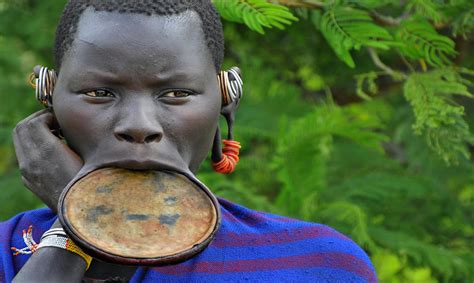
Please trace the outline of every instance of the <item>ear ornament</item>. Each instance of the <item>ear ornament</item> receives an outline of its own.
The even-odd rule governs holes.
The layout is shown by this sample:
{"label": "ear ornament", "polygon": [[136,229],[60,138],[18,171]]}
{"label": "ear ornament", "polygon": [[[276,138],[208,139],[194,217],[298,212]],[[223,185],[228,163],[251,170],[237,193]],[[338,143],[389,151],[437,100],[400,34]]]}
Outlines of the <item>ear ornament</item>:
{"label": "ear ornament", "polygon": [[55,71],[46,67],[42,66],[36,66],[33,73],[30,75],[29,80],[30,84],[35,90],[35,95],[37,100],[46,107],[49,107],[52,103],[52,98],[54,90],[55,85],[57,80],[57,75]]}
{"label": "ear ornament", "polygon": [[228,138],[222,141],[223,148],[221,150],[221,138],[219,129],[217,130],[214,141],[212,160],[212,167],[217,173],[228,174],[234,172],[239,160],[239,154],[241,147],[240,142],[233,140],[233,123],[235,119],[235,113],[238,106],[243,95],[243,82],[240,73],[240,69],[236,67],[233,67],[227,71],[221,71],[218,76],[218,81],[220,90],[222,97],[222,105],[223,107],[221,113],[226,119],[228,126]]}
{"label": "ear ornament", "polygon": [[222,105],[226,106],[241,99],[243,95],[243,81],[240,75],[240,69],[237,67],[233,67],[226,71],[221,71],[218,76],[218,80],[221,93],[222,97]]}

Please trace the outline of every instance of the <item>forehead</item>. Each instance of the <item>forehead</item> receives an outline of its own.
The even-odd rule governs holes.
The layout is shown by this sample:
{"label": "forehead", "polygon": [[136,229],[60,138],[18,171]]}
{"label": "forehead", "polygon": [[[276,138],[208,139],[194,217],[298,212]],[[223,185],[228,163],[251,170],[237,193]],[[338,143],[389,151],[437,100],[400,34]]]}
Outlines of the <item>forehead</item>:
{"label": "forehead", "polygon": [[163,73],[170,71],[182,70],[183,72],[204,71],[215,73],[212,57],[206,44],[200,18],[196,12],[190,10],[177,15],[170,16],[133,14],[114,12],[108,12],[96,11],[89,7],[83,14],[78,24],[78,28],[72,46],[65,55],[61,69],[62,73],[65,69],[77,72],[84,69],[96,68],[115,73],[124,73],[128,75],[141,75]]}

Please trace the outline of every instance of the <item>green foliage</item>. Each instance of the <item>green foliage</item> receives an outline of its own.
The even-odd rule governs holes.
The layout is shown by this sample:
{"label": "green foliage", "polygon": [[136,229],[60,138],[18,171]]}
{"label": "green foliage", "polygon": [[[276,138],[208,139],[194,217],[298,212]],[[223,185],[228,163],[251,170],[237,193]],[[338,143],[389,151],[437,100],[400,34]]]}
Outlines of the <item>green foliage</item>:
{"label": "green foliage", "polygon": [[354,203],[347,201],[337,201],[325,206],[319,211],[320,215],[320,219],[328,219],[325,221],[329,221],[339,226],[343,225],[348,228],[346,233],[350,234],[354,240],[366,250],[375,252],[377,248],[369,233],[368,228],[367,215],[362,207]]}
{"label": "green foliage", "polygon": [[[380,142],[386,140],[386,137],[370,130],[381,126],[376,119],[363,119],[355,113],[348,110],[344,110],[334,105],[322,105],[290,125],[283,123],[281,137],[277,145],[277,152],[273,164],[278,173],[278,178],[283,185],[276,202],[277,206],[285,209],[285,214],[300,216],[306,219],[311,219],[320,208],[318,204],[318,192],[326,187],[327,162],[332,150],[332,142],[334,135],[345,138],[378,151],[383,151]],[[303,202],[299,201],[302,195],[307,196]],[[333,204],[337,206],[345,206],[342,204]],[[345,213],[342,217],[346,218]]]}
{"label": "green foliage", "polygon": [[467,39],[467,35],[474,27],[474,7],[470,7],[472,8],[468,9],[455,18],[453,22],[453,34],[456,35],[461,35],[466,39]]}
{"label": "green foliage", "polygon": [[[466,276],[469,272],[469,263],[463,262],[459,255],[457,255],[441,247],[419,241],[407,234],[399,232],[388,231],[383,229],[375,229],[374,227],[372,233],[379,242],[411,258],[420,263],[425,262],[438,272],[444,275],[444,281],[449,282],[456,276],[462,275]],[[411,274],[412,277],[417,275]],[[414,271],[409,271],[407,272],[411,273]]]}
{"label": "green foliage", "polygon": [[413,59],[424,59],[431,65],[435,67],[439,67],[451,64],[449,57],[457,54],[454,41],[448,37],[440,35],[435,30],[428,22],[422,21],[406,21],[397,29],[396,37],[402,45],[399,48],[402,53]]}
{"label": "green foliage", "polygon": [[223,18],[227,20],[246,24],[249,28],[262,34],[264,34],[264,28],[270,28],[275,27],[280,29],[284,29],[286,25],[291,25],[292,22],[298,20],[289,10],[287,7],[279,5],[271,4],[264,0],[214,0],[213,2]]}
{"label": "green foliage", "polygon": [[356,79],[357,84],[356,89],[356,94],[363,99],[369,100],[371,99],[371,95],[374,95],[378,93],[378,86],[376,82],[376,80],[379,76],[380,75],[376,72],[367,72],[369,73],[360,74],[355,77]]}
{"label": "green foliage", "polygon": [[397,0],[349,0],[345,2],[348,4],[355,5],[368,9],[374,9],[379,8],[385,6],[389,4],[392,4],[397,2]]}
{"label": "green foliage", "polygon": [[340,6],[336,5],[328,9],[321,18],[320,29],[322,33],[338,57],[349,66],[354,68],[355,64],[350,53],[353,49],[358,50],[363,46],[370,46],[385,49],[389,49],[389,42],[393,38],[387,30],[373,23],[372,19],[366,11],[360,10],[345,6]]}
{"label": "green foliage", "polygon": [[441,8],[439,4],[431,0],[411,0],[406,7],[407,11],[414,10],[415,13],[433,21],[433,22],[437,24],[441,22],[444,18],[440,8]]}
{"label": "green foliage", "polygon": [[465,96],[471,98],[474,96],[468,91],[468,85],[470,82],[463,78],[460,73],[453,69],[439,69],[426,73],[416,73],[411,75],[407,80],[404,87],[404,92],[405,96],[412,106],[416,119],[413,127],[416,133],[426,135],[429,145],[448,163],[457,163],[460,156],[469,158],[470,154],[467,145],[474,144],[474,137],[470,132],[468,124],[463,120],[464,112],[464,107],[454,100],[454,95]]}
{"label": "green foliage", "polygon": [[[431,269],[427,267],[413,268],[408,267],[408,268],[404,267],[406,264],[406,260],[400,258],[394,254],[387,252],[380,252],[373,256],[373,261],[378,272],[377,274],[381,282],[412,282],[435,283],[439,282],[432,276]],[[404,270],[401,272],[399,271]],[[396,275],[401,274],[398,276]]]}

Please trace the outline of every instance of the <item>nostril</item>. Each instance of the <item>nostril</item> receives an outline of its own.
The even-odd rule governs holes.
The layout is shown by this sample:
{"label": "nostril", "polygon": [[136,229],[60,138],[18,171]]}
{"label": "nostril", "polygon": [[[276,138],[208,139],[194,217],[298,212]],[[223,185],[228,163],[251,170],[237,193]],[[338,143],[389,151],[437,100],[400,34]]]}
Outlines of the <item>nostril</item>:
{"label": "nostril", "polygon": [[146,137],[144,141],[146,142],[144,143],[149,143],[153,142],[158,141],[160,140],[161,136],[160,134],[152,134],[154,135],[150,135]]}
{"label": "nostril", "polygon": [[126,134],[120,133],[116,134],[116,136],[117,136],[119,140],[124,140],[131,143],[135,142],[134,138],[131,136]]}

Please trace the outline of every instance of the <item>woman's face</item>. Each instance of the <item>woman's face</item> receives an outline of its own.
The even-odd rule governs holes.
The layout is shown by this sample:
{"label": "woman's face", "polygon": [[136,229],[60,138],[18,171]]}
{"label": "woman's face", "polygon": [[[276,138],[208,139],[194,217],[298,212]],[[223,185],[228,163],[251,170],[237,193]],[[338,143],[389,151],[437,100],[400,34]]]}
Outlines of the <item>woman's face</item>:
{"label": "woman's face", "polygon": [[64,56],[53,98],[54,111],[68,144],[84,159],[85,164],[93,167],[111,165],[134,169],[157,169],[167,166],[182,170],[195,172],[210,150],[217,125],[221,104],[213,60],[205,42],[200,19],[197,13],[190,11],[175,16],[150,16],[135,14],[121,14],[117,12],[98,12],[88,9],[82,15],[73,45]]}

